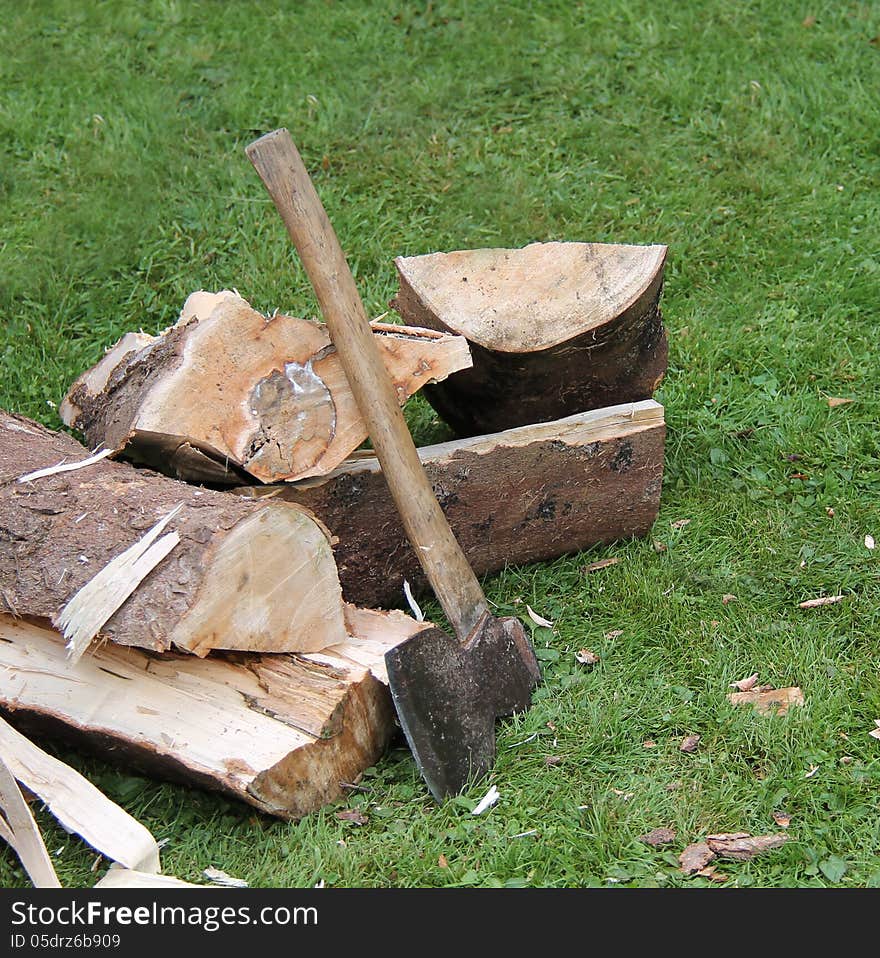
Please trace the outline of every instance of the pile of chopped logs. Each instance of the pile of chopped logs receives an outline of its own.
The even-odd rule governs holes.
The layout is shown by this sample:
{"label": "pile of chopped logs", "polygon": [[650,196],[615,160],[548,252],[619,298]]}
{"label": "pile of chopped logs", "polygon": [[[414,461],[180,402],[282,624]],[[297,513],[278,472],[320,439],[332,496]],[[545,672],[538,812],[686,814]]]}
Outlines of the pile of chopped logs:
{"label": "pile of chopped logs", "polygon": [[[427,587],[373,453],[361,447],[368,434],[327,331],[322,323],[254,310],[236,291],[192,293],[175,324],[157,336],[129,332],[72,385],[60,408],[62,420],[88,444],[12,413],[0,412],[0,709],[18,729],[63,738],[157,774],[226,793],[273,815],[296,819],[341,796],[384,752],[396,728],[383,662],[386,651],[430,625],[403,612],[405,581],[416,595]],[[402,404],[419,389],[460,438],[419,450],[433,488],[470,563],[478,575],[648,533],[659,508],[665,429],[662,407],[651,398],[666,368],[666,340],[659,307],[666,247],[547,242],[515,250],[470,250],[397,259],[401,288],[392,303],[404,323],[373,323],[373,332]]]}

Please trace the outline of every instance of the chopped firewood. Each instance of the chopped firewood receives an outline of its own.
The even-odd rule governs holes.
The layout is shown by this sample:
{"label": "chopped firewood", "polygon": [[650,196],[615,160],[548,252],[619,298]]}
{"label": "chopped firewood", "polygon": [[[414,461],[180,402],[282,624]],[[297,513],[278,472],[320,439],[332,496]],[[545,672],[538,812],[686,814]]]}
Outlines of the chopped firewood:
{"label": "chopped firewood", "polygon": [[728,700],[735,705],[752,705],[758,714],[772,714],[785,715],[791,705],[802,706],[806,703],[802,691],[799,687],[789,687],[780,689],[740,691],[728,694]]}
{"label": "chopped firewood", "polygon": [[[59,410],[64,423],[81,431],[94,447],[100,444],[175,477],[196,482],[239,484],[245,474],[261,482],[277,482],[323,474],[334,468],[367,437],[368,433],[325,325],[279,314],[267,318],[234,292],[199,292],[190,295],[176,324],[155,337],[126,335],[97,365],[75,381]],[[472,364],[464,338],[381,323],[373,331],[401,403],[427,383],[437,381]]]}
{"label": "chopped firewood", "polygon": [[9,844],[16,853],[35,887],[61,887],[42,837],[12,772],[0,757],[0,837]]}
{"label": "chopped firewood", "polygon": [[[662,405],[648,401],[586,412],[556,422],[522,427],[498,434],[448,442],[419,449],[422,462],[454,532],[476,574],[500,571],[505,565],[546,560],[600,543],[646,535],[657,517],[662,479],[665,429]],[[318,516],[338,538],[334,550],[346,599],[366,607],[401,605],[404,579],[416,595],[425,591],[426,581],[421,566],[409,543],[375,456],[366,453],[353,457],[328,476],[286,486],[246,487],[239,491],[249,496],[270,496],[300,503]]]}
{"label": "chopped firewood", "polygon": [[564,417],[580,411],[650,398],[667,370],[667,340],[659,306],[667,247],[553,242],[532,244],[520,249],[479,249],[396,258],[400,287],[393,304],[406,323],[465,336],[471,347],[474,367],[426,389],[424,394],[441,415],[461,436],[486,433]]}
{"label": "chopped firewood", "polygon": [[148,829],[108,798],[78,772],[44,751],[0,718],[0,750],[14,777],[30,791],[41,799],[65,830],[76,834],[103,855],[125,867],[150,872],[159,872],[159,849],[156,841]]}
{"label": "chopped firewood", "polygon": [[[0,412],[0,521],[8,544],[0,552],[0,611],[50,619],[74,639],[78,652],[94,631],[118,643],[160,650],[173,646],[203,656],[214,648],[266,651],[314,651],[346,640],[342,594],[328,530],[303,507],[282,501],[253,502],[238,496],[198,488],[106,459],[71,473],[50,476],[22,484],[13,479],[43,463],[83,459],[85,450],[69,436],[53,432],[31,421]],[[140,569],[144,533],[175,510],[162,537],[149,548],[158,548],[172,534],[179,539],[152,569]]]}
{"label": "chopped firewood", "polygon": [[[73,665],[66,656],[63,638],[55,631],[25,620],[0,615],[0,708],[18,726],[64,736],[112,761],[124,760],[129,767],[222,792],[282,818],[299,818],[346,794],[345,783],[354,781],[381,757],[395,729],[394,712],[389,691],[358,658],[381,659],[387,649],[405,639],[402,613],[393,614],[396,626],[382,648],[378,635],[386,616],[359,609],[351,623],[374,616],[377,623],[362,650],[356,633],[331,651],[291,655],[214,655],[205,659],[170,653],[160,655],[107,643]],[[410,635],[431,625],[410,620]]]}

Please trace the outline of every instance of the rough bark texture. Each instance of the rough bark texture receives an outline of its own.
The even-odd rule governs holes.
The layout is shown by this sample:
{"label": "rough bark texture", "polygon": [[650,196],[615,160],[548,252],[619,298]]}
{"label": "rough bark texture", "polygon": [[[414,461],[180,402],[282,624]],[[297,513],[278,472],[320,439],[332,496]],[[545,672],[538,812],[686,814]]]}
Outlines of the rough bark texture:
{"label": "rough bark texture", "polygon": [[182,503],[170,526],[182,538],[103,627],[100,634],[119,643],[160,650],[175,645],[201,655],[216,647],[270,651],[312,651],[345,639],[346,631],[341,591],[327,531],[307,511],[287,503],[256,503],[231,494],[200,489],[127,465],[104,460],[77,470],[20,483],[18,477],[43,467],[86,459],[89,452],[69,436],[49,430],[30,420],[0,412],[0,612],[41,616],[55,621],[63,605],[113,558],[136,541],[163,516]]}
{"label": "rough bark texture", "polygon": [[[266,318],[235,293],[197,293],[190,295],[178,323],[155,338],[129,333],[93,368],[80,376],[60,407],[64,423],[83,432],[90,446],[107,446],[164,473],[189,481],[236,484],[250,476],[261,482],[284,481],[328,472],[365,440],[367,431],[336,352],[324,325],[283,315]],[[374,325],[374,335],[401,404],[422,386],[471,365],[464,338],[400,326]]]}
{"label": "rough bark texture", "polygon": [[396,727],[389,690],[364,666],[356,665],[344,654],[323,653],[316,662],[307,655],[219,655],[204,659],[167,653],[159,657],[136,649],[107,645],[71,666],[60,635],[38,624],[0,614],[0,711],[20,728],[69,740],[114,762],[132,765],[153,774],[224,793],[274,815],[294,820],[345,794],[344,783],[352,783],[382,755]]}
{"label": "rough bark texture", "polygon": [[[506,565],[544,560],[600,543],[647,534],[657,516],[661,491],[665,429],[662,406],[652,400],[579,414],[561,421],[421,448],[420,455],[435,492],[468,559],[477,574],[497,571]],[[405,535],[377,461],[368,455],[350,460],[327,477],[288,486],[241,489],[245,495],[271,495],[302,504],[319,516],[337,538],[334,548],[345,598],[352,602],[369,606],[402,605],[404,578],[419,592],[427,587],[421,568]]]}
{"label": "rough bark texture", "polygon": [[491,249],[438,253],[396,259],[401,288],[392,304],[407,323],[465,336],[471,348],[473,367],[425,389],[426,398],[459,435],[476,435],[564,417],[581,411],[650,398],[667,368],[667,340],[659,305],[666,246],[623,246],[607,244],[536,243],[519,250]]}

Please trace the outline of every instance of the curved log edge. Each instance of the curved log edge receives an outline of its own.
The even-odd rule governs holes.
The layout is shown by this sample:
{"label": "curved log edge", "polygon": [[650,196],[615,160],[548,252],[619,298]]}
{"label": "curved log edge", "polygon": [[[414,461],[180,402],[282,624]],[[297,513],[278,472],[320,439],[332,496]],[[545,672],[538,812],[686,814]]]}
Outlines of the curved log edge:
{"label": "curved log edge", "polygon": [[[327,473],[363,442],[368,433],[325,325],[280,314],[267,317],[229,290],[216,293],[201,291],[189,295],[178,323],[154,337],[128,333],[72,385],[59,410],[64,423],[82,433],[92,446],[103,445],[178,479],[219,484],[238,484],[244,481],[277,482]],[[470,366],[469,349],[462,337],[380,323],[372,328],[401,404],[423,386]]]}
{"label": "curved log edge", "polygon": [[[662,406],[651,400],[577,414],[566,419],[420,448],[419,453],[435,492],[471,566],[478,575],[500,571],[505,565],[550,559],[601,543],[647,535],[658,514],[663,472],[665,428]],[[404,579],[419,593],[429,588],[406,536],[376,459],[366,450],[353,457],[328,476],[286,486],[242,488],[241,495],[279,498],[300,503],[320,517],[336,536],[334,549],[346,600],[368,606],[402,606]]]}
{"label": "curved log edge", "polygon": [[668,348],[659,305],[667,247],[579,243],[537,243],[518,249],[479,249],[396,258],[400,289],[391,304],[407,323],[465,336],[471,347],[474,366],[424,390],[426,398],[459,435],[475,435],[556,419],[582,411],[650,398],[666,371]]}
{"label": "curved log edge", "polygon": [[19,482],[27,473],[63,461],[78,462],[88,458],[88,451],[68,435],[54,432],[29,419],[0,412],[0,612],[40,616],[58,623],[61,611],[80,590],[164,516],[179,506],[168,527],[180,540],[101,627],[99,635],[118,643],[162,651],[172,646],[202,655],[217,647],[262,651],[313,651],[342,641],[347,635],[341,591],[328,530],[306,510],[291,503],[254,503],[228,493],[200,489],[126,464],[103,459],[76,470]]}
{"label": "curved log edge", "polygon": [[158,656],[140,650],[107,645],[71,666],[60,635],[45,625],[0,614],[0,711],[18,727],[73,742],[115,763],[126,762],[151,774],[224,793],[273,815],[296,820],[345,794],[345,783],[353,783],[382,756],[396,728],[389,689],[358,658],[370,660],[381,671],[386,649],[427,626],[399,614],[354,610],[352,623],[365,625],[368,638],[349,637],[339,646],[318,655],[216,655],[205,659],[169,654]]}

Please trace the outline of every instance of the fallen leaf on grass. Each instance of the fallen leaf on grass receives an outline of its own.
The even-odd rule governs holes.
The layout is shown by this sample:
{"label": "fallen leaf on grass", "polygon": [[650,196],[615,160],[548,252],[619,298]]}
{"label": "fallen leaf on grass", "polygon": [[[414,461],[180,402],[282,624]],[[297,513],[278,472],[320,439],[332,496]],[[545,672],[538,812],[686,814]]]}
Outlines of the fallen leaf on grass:
{"label": "fallen leaf on grass", "polygon": [[770,714],[785,715],[791,705],[803,706],[805,702],[802,690],[798,687],[789,687],[780,689],[744,691],[729,693],[727,699],[734,705],[752,705],[759,714]]}
{"label": "fallen leaf on grass", "polygon": [[533,611],[531,607],[527,603],[526,609],[530,619],[537,625],[541,627],[552,628],[553,626],[553,622],[539,615]]}
{"label": "fallen leaf on grass", "polygon": [[650,846],[655,847],[673,843],[677,837],[677,833],[670,828],[658,827],[645,834],[638,836],[638,840]]}
{"label": "fallen leaf on grass", "polygon": [[838,603],[843,600],[844,596],[842,595],[837,595],[833,596],[828,596],[820,597],[804,601],[799,603],[799,608],[806,609],[819,607]]}
{"label": "fallen leaf on grass", "polygon": [[647,740],[643,742],[643,748],[648,749],[652,749],[656,747],[656,743],[652,740]]}
{"label": "fallen leaf on grass", "polygon": [[337,811],[335,817],[342,821],[348,821],[359,826],[367,824],[370,819],[360,809],[355,808]]}
{"label": "fallen leaf on grass", "polygon": [[667,545],[663,542],[659,540],[652,540],[652,544],[653,548],[656,553],[662,553],[667,551]]}
{"label": "fallen leaf on grass", "polygon": [[587,666],[592,666],[596,664],[600,661],[600,656],[591,650],[587,649],[582,649],[575,653],[576,660],[580,663]]}
{"label": "fallen leaf on grass", "polygon": [[829,397],[827,401],[830,408],[834,408],[854,402],[849,398],[833,397]]}
{"label": "fallen leaf on grass", "polygon": [[697,734],[693,734],[685,737],[682,741],[679,747],[679,750],[684,753],[692,753],[696,751],[700,742],[701,736]]}
{"label": "fallen leaf on grass", "polygon": [[620,561],[620,557],[612,557],[593,562],[583,568],[583,572],[590,573],[618,564]]}
{"label": "fallen leaf on grass", "polygon": [[880,720],[875,719],[874,721],[876,727],[867,734],[877,739],[880,739]]}
{"label": "fallen leaf on grass", "polygon": [[812,15],[808,15],[802,22],[802,26],[806,28],[812,28],[816,23],[816,17]]}
{"label": "fallen leaf on grass", "polygon": [[443,868],[447,868],[449,867],[447,859],[444,854],[440,854],[438,858],[438,867]]}
{"label": "fallen leaf on grass", "polygon": [[741,680],[731,683],[728,687],[737,689],[738,691],[745,692],[749,691],[754,688],[758,680],[758,673],[753,673],[753,674]]}
{"label": "fallen leaf on grass", "polygon": [[696,874],[706,867],[717,856],[707,843],[701,842],[692,844],[686,847],[679,857],[680,869],[685,875]]}
{"label": "fallen leaf on grass", "polygon": [[728,881],[730,876],[723,873],[717,872],[715,865],[709,865],[696,873],[698,876],[703,877],[711,881],[721,883]]}
{"label": "fallen leaf on grass", "polygon": [[691,522],[692,520],[688,518],[684,518],[682,519],[676,520],[670,523],[671,528],[676,529],[682,528]]}
{"label": "fallen leaf on grass", "polygon": [[785,813],[777,811],[773,811],[773,817],[774,821],[779,827],[786,828],[790,826],[791,819],[789,815]]}
{"label": "fallen leaf on grass", "polygon": [[730,603],[737,600],[737,596],[733,594],[727,593],[722,596],[722,604],[726,606]]}
{"label": "fallen leaf on grass", "polygon": [[706,837],[706,842],[711,850],[719,857],[745,861],[782,846],[790,837],[782,832],[772,835],[752,836],[747,833],[723,833]]}

